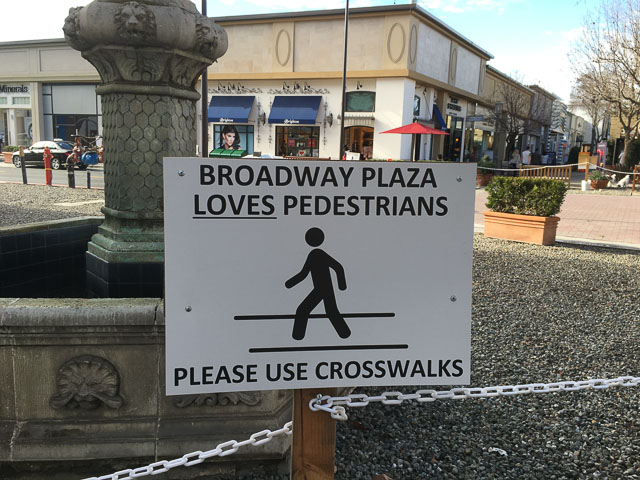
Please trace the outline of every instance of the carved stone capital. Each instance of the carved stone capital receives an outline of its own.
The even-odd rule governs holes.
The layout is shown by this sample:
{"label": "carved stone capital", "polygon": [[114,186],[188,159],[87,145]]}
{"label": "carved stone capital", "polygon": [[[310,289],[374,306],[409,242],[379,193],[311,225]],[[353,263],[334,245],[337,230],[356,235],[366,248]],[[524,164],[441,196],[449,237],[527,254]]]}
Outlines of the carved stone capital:
{"label": "carved stone capital", "polygon": [[63,28],[66,41],[96,67],[105,84],[117,82],[141,82],[147,84],[171,85],[178,88],[192,88],[195,80],[203,69],[225,53],[228,45],[226,32],[211,19],[198,13],[193,3],[187,0],[96,0],[85,7],[71,8]]}

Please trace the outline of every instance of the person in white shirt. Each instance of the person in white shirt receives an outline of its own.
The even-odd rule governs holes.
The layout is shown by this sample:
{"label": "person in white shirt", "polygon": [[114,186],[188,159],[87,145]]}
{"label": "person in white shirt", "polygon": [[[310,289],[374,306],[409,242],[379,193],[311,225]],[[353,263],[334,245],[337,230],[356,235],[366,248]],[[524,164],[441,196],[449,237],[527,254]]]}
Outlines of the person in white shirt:
{"label": "person in white shirt", "polygon": [[529,146],[526,146],[525,150],[522,153],[522,164],[525,165],[529,165],[530,163],[531,152]]}

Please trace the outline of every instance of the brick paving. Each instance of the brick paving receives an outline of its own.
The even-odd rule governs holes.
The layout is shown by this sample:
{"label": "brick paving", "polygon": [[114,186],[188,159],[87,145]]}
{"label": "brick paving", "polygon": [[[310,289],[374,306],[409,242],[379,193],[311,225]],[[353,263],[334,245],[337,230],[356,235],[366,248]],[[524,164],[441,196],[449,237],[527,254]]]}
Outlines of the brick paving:
{"label": "brick paving", "polygon": [[[599,194],[595,192],[573,193],[569,192],[558,215],[561,219],[559,223],[557,234],[559,238],[564,237],[595,242],[622,244],[640,247],[640,192],[636,191],[634,195],[630,195],[631,191],[627,188],[626,195],[615,195]],[[482,231],[484,224],[482,212],[489,210],[485,207],[487,192],[483,189],[477,189],[474,222],[477,230]]]}

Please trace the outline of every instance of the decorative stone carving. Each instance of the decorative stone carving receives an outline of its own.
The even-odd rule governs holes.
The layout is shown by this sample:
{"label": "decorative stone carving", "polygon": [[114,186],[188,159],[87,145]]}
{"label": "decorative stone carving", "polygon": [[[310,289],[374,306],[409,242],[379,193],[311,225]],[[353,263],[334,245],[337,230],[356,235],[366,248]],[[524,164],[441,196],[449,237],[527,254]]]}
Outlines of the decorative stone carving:
{"label": "decorative stone carving", "polygon": [[73,358],[60,367],[56,379],[57,393],[50,398],[50,405],[54,408],[79,409],[90,410],[104,406],[114,409],[120,408],[125,403],[119,394],[120,378],[119,373],[113,365],[103,358],[91,355],[85,355]]}
{"label": "decorative stone carving", "polygon": [[[105,163],[105,222],[89,244],[88,253],[103,263],[124,263],[157,264],[163,261],[163,218],[162,157],[193,156],[196,150],[196,121],[195,102],[201,97],[195,87],[199,76],[227,50],[227,33],[211,19],[200,14],[191,0],[95,0],[84,7],[70,10],[63,29],[67,42],[95,67],[103,82],[95,91],[101,96]],[[110,284],[109,275],[118,276],[115,269],[102,268],[93,260],[89,279]]]}
{"label": "decorative stone carving", "polygon": [[174,399],[174,405],[179,408],[185,408],[191,406],[214,406],[219,405],[223,406],[232,404],[237,405],[241,403],[250,406],[254,406],[261,402],[261,396],[260,392],[238,392],[234,393],[226,393],[193,395],[181,396]]}
{"label": "decorative stone carving", "polygon": [[156,37],[157,27],[154,14],[147,6],[136,1],[132,1],[122,5],[116,14],[114,19],[117,27],[118,34],[132,44],[143,44],[153,41]]}
{"label": "decorative stone carving", "polygon": [[283,85],[282,89],[271,89],[267,92],[270,94],[328,94],[331,92],[327,89],[317,89],[312,87],[306,81],[302,87],[298,82],[294,82],[292,86],[283,81]]}
{"label": "decorative stone carving", "polygon": [[223,85],[222,83],[218,82],[217,87],[207,89],[209,94],[235,94],[258,93],[262,93],[262,90],[258,87],[249,88],[239,83],[227,83],[227,85]]}

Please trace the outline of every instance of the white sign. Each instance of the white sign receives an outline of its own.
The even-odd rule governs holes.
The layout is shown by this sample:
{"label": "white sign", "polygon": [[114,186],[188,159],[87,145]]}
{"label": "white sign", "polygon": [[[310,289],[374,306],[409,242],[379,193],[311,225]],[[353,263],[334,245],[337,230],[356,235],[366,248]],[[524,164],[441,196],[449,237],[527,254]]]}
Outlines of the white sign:
{"label": "white sign", "polygon": [[470,376],[471,273],[476,164],[177,158],[164,159],[165,205],[166,381],[168,395],[251,390],[341,386],[440,385],[468,384]]}

